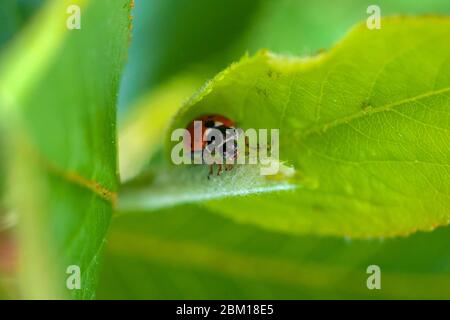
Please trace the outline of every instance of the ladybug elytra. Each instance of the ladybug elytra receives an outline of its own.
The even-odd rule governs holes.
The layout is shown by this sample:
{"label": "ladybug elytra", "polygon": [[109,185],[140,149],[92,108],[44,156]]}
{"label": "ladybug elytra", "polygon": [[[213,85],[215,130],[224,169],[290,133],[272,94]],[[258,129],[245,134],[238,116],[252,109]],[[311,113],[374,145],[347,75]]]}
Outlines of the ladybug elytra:
{"label": "ladybug elytra", "polygon": [[[235,132],[235,122],[221,115],[205,115],[197,118],[190,122],[187,128],[191,138],[189,147],[192,155],[199,154],[204,155],[205,151],[214,154],[215,150],[219,151],[222,159],[222,163],[218,163],[218,168],[217,175],[221,174],[224,166],[226,171],[233,169],[233,164],[229,164],[229,162],[234,162],[238,155],[237,148],[237,136]],[[195,129],[195,123],[200,123],[200,135],[196,134]],[[210,164],[210,168],[208,178],[213,174],[214,164]],[[217,134],[217,130],[221,133],[221,137],[217,137],[217,135],[212,135],[214,130]],[[232,135],[226,134],[230,132],[234,132]]]}

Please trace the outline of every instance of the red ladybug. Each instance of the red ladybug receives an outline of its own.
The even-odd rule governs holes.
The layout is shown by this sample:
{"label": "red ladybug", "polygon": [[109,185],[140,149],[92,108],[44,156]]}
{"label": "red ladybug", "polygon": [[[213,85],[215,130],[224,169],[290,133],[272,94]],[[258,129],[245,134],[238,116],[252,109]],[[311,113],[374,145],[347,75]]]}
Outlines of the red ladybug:
{"label": "red ladybug", "polygon": [[[231,136],[232,142],[227,144],[226,137],[227,130],[235,129],[235,122],[221,115],[204,115],[192,120],[187,127],[191,137],[190,149],[192,155],[200,152],[202,156],[205,150],[209,148],[218,148],[222,155],[224,165],[218,164],[218,170],[217,175],[220,175],[224,166],[226,171],[233,169],[233,164],[226,164],[227,159],[234,161],[237,157],[237,137],[235,134]],[[223,140],[215,142],[215,137],[208,138],[208,129],[218,129],[222,134]],[[201,121],[201,135],[199,136],[195,134],[194,121]],[[210,165],[210,169],[208,179],[213,173],[213,165]]]}

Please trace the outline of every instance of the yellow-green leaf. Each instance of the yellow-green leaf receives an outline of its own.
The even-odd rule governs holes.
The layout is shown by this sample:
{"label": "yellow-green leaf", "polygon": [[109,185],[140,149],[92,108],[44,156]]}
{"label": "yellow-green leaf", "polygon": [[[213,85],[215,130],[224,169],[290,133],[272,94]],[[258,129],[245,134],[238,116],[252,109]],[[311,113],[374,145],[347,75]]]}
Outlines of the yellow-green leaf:
{"label": "yellow-green leaf", "polygon": [[[218,113],[234,119],[241,128],[274,128],[280,130],[280,158],[295,167],[296,175],[290,182],[297,185],[295,192],[272,193],[211,201],[207,205],[238,221],[287,232],[363,237],[404,235],[419,230],[430,230],[449,223],[450,193],[450,112],[450,48],[448,40],[450,33],[450,19],[442,17],[396,18],[383,19],[381,30],[369,30],[364,23],[357,26],[329,52],[310,58],[300,58],[281,56],[263,51],[252,57],[246,57],[220,74],[188,102],[176,117],[171,129],[185,127],[189,121],[202,114]],[[237,183],[236,188],[246,187]]]}

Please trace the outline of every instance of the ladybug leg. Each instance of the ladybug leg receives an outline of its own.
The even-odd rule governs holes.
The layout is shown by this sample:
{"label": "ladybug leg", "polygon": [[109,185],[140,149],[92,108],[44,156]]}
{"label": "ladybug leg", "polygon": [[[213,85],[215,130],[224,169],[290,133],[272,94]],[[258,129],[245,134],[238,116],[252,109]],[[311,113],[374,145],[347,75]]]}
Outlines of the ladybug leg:
{"label": "ladybug leg", "polygon": [[223,166],[222,164],[218,164],[218,169],[217,176],[220,176],[222,172]]}
{"label": "ladybug leg", "polygon": [[209,181],[211,175],[213,175],[213,165],[212,163],[209,167],[209,173],[207,177]]}
{"label": "ladybug leg", "polygon": [[245,156],[248,156],[250,154],[249,149],[249,140],[247,136],[245,136],[245,145],[244,152]]}

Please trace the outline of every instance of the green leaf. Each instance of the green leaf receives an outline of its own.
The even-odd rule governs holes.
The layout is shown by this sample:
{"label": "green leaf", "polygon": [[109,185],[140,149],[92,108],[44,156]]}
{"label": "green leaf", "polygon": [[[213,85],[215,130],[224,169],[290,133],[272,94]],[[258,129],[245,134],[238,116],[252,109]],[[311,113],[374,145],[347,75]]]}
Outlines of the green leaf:
{"label": "green leaf", "polygon": [[37,10],[42,4],[44,0],[3,0],[2,3],[2,9],[0,12],[0,49],[11,40],[16,33],[28,22],[30,18]]}
{"label": "green leaf", "polygon": [[[323,48],[327,48],[343,36],[351,26],[369,16],[366,11],[369,4],[366,0],[340,0],[338,7],[332,0],[299,1],[285,0],[218,0],[214,1],[202,0],[191,1],[181,0],[167,0],[162,2],[157,0],[136,1],[136,8],[134,12],[133,40],[129,54],[129,59],[121,86],[120,109],[125,115],[128,109],[133,107],[135,99],[179,72],[207,65],[217,72],[246,52],[255,52],[262,48],[268,48],[276,52],[302,55],[314,53]],[[400,14],[450,13],[447,0],[430,0],[425,2],[421,0],[379,0],[376,4],[380,6],[382,15]]]}
{"label": "green leaf", "polygon": [[[221,1],[197,1],[181,6],[178,1],[166,1],[162,3],[152,0],[137,2],[134,13],[133,40],[129,54],[130,58],[125,70],[120,92],[121,108],[119,144],[121,173],[122,180],[128,180],[140,171],[163,139],[164,130],[160,127],[165,117],[170,116],[181,104],[187,93],[191,95],[202,83],[193,88],[193,79],[197,78],[202,82],[216,73],[245,52],[256,52],[262,48],[268,48],[275,52],[301,55],[314,53],[323,48],[328,47],[344,36],[348,29],[354,24],[367,17],[367,0],[343,0],[331,10],[327,9],[334,4],[328,0],[318,0],[310,2],[285,0],[241,1],[227,1],[225,8]],[[424,2],[420,0],[404,1],[383,0],[376,3],[381,7],[383,16],[390,14],[450,13],[446,0],[435,0]],[[196,19],[191,17],[207,15],[209,19]],[[172,34],[162,36],[161,28]],[[200,41],[209,45],[191,45]],[[223,27],[227,26],[225,38]],[[128,101],[137,101],[129,106]],[[146,57],[144,64],[142,57]]]}
{"label": "green leaf", "polygon": [[12,226],[15,224],[15,217],[9,214],[4,214],[0,206],[0,300],[13,299],[17,290],[17,279],[15,276],[17,261],[17,256],[15,251],[16,243]]}
{"label": "green leaf", "polygon": [[[196,206],[182,206],[175,209],[168,209],[151,214],[147,212],[133,212],[117,218],[112,225],[100,281],[98,297],[102,299],[323,299],[349,298],[360,299],[448,299],[450,295],[450,263],[448,251],[450,228],[440,228],[431,233],[419,233],[407,238],[364,240],[352,240],[326,237],[289,235],[260,229],[255,226],[239,224]],[[366,284],[369,274],[365,271],[369,265],[378,265],[381,270],[381,290],[368,290]]]}
{"label": "green leaf", "polygon": [[400,0],[379,0],[372,4],[366,0],[340,0],[338,5],[332,0],[298,1],[286,0],[268,0],[263,3],[261,9],[253,20],[252,25],[232,51],[236,55],[240,55],[246,51],[254,53],[264,47],[278,53],[298,55],[310,55],[329,47],[343,37],[352,26],[372,15],[366,12],[370,4],[379,6],[383,17],[398,14],[407,15],[430,14],[450,14],[450,9],[447,0],[431,0],[427,1],[417,0],[404,1]]}
{"label": "green leaf", "polygon": [[[19,245],[21,260],[21,295],[26,298],[93,298],[95,293],[97,267],[101,250],[111,217],[117,189],[115,108],[119,79],[129,40],[130,16],[130,0],[113,1],[105,0],[62,1],[49,1],[30,26],[2,57],[0,64],[0,122],[7,132],[8,143],[7,156],[10,193],[9,205],[19,216]],[[67,6],[77,4],[81,9],[81,30],[68,30],[66,26]],[[69,291],[66,286],[67,270],[68,265],[78,265],[81,271],[81,289]]]}
{"label": "green leaf", "polygon": [[146,172],[146,173],[122,186],[118,208],[119,211],[140,210],[138,209],[152,210],[189,203],[219,199],[226,197],[233,197],[295,189],[296,185],[283,181],[271,181],[266,179],[260,175],[260,167],[255,165],[244,167],[239,167],[235,169],[234,174],[230,175],[224,175],[220,177],[208,177],[208,169],[197,166],[188,170],[169,168],[163,167],[158,170]]}
{"label": "green leaf", "polygon": [[[449,104],[450,79],[449,46],[445,40],[450,34],[449,18],[428,17],[418,18],[397,18],[382,19],[382,30],[369,30],[364,23],[353,29],[346,38],[328,53],[305,59],[279,56],[263,51],[253,57],[246,57],[220,74],[188,102],[174,120],[171,129],[183,128],[193,119],[202,114],[218,113],[234,119],[241,128],[280,128],[280,158],[295,168],[296,176],[286,181],[297,186],[296,191],[260,194],[208,202],[207,206],[238,221],[286,232],[359,237],[385,237],[408,234],[420,230],[430,230],[449,223],[448,209],[450,205],[449,152],[449,115],[446,110]],[[245,185],[235,183],[234,188],[245,190]],[[228,174],[232,176],[239,174],[237,170]],[[142,208],[147,208],[147,202],[142,202]],[[160,186],[153,184],[151,188],[155,190]],[[197,181],[192,179],[192,189]]]}
{"label": "green leaf", "polygon": [[175,75],[199,65],[203,66],[208,65],[212,68],[214,73],[208,73],[208,77],[223,68],[232,60],[229,56],[224,57],[226,50],[233,45],[250,24],[263,0],[198,0],[194,1],[186,0],[146,0],[136,2],[136,8],[134,12],[133,41],[129,53],[129,61],[126,67],[121,85],[120,104],[121,111],[131,106],[147,91],[171,78]]}

